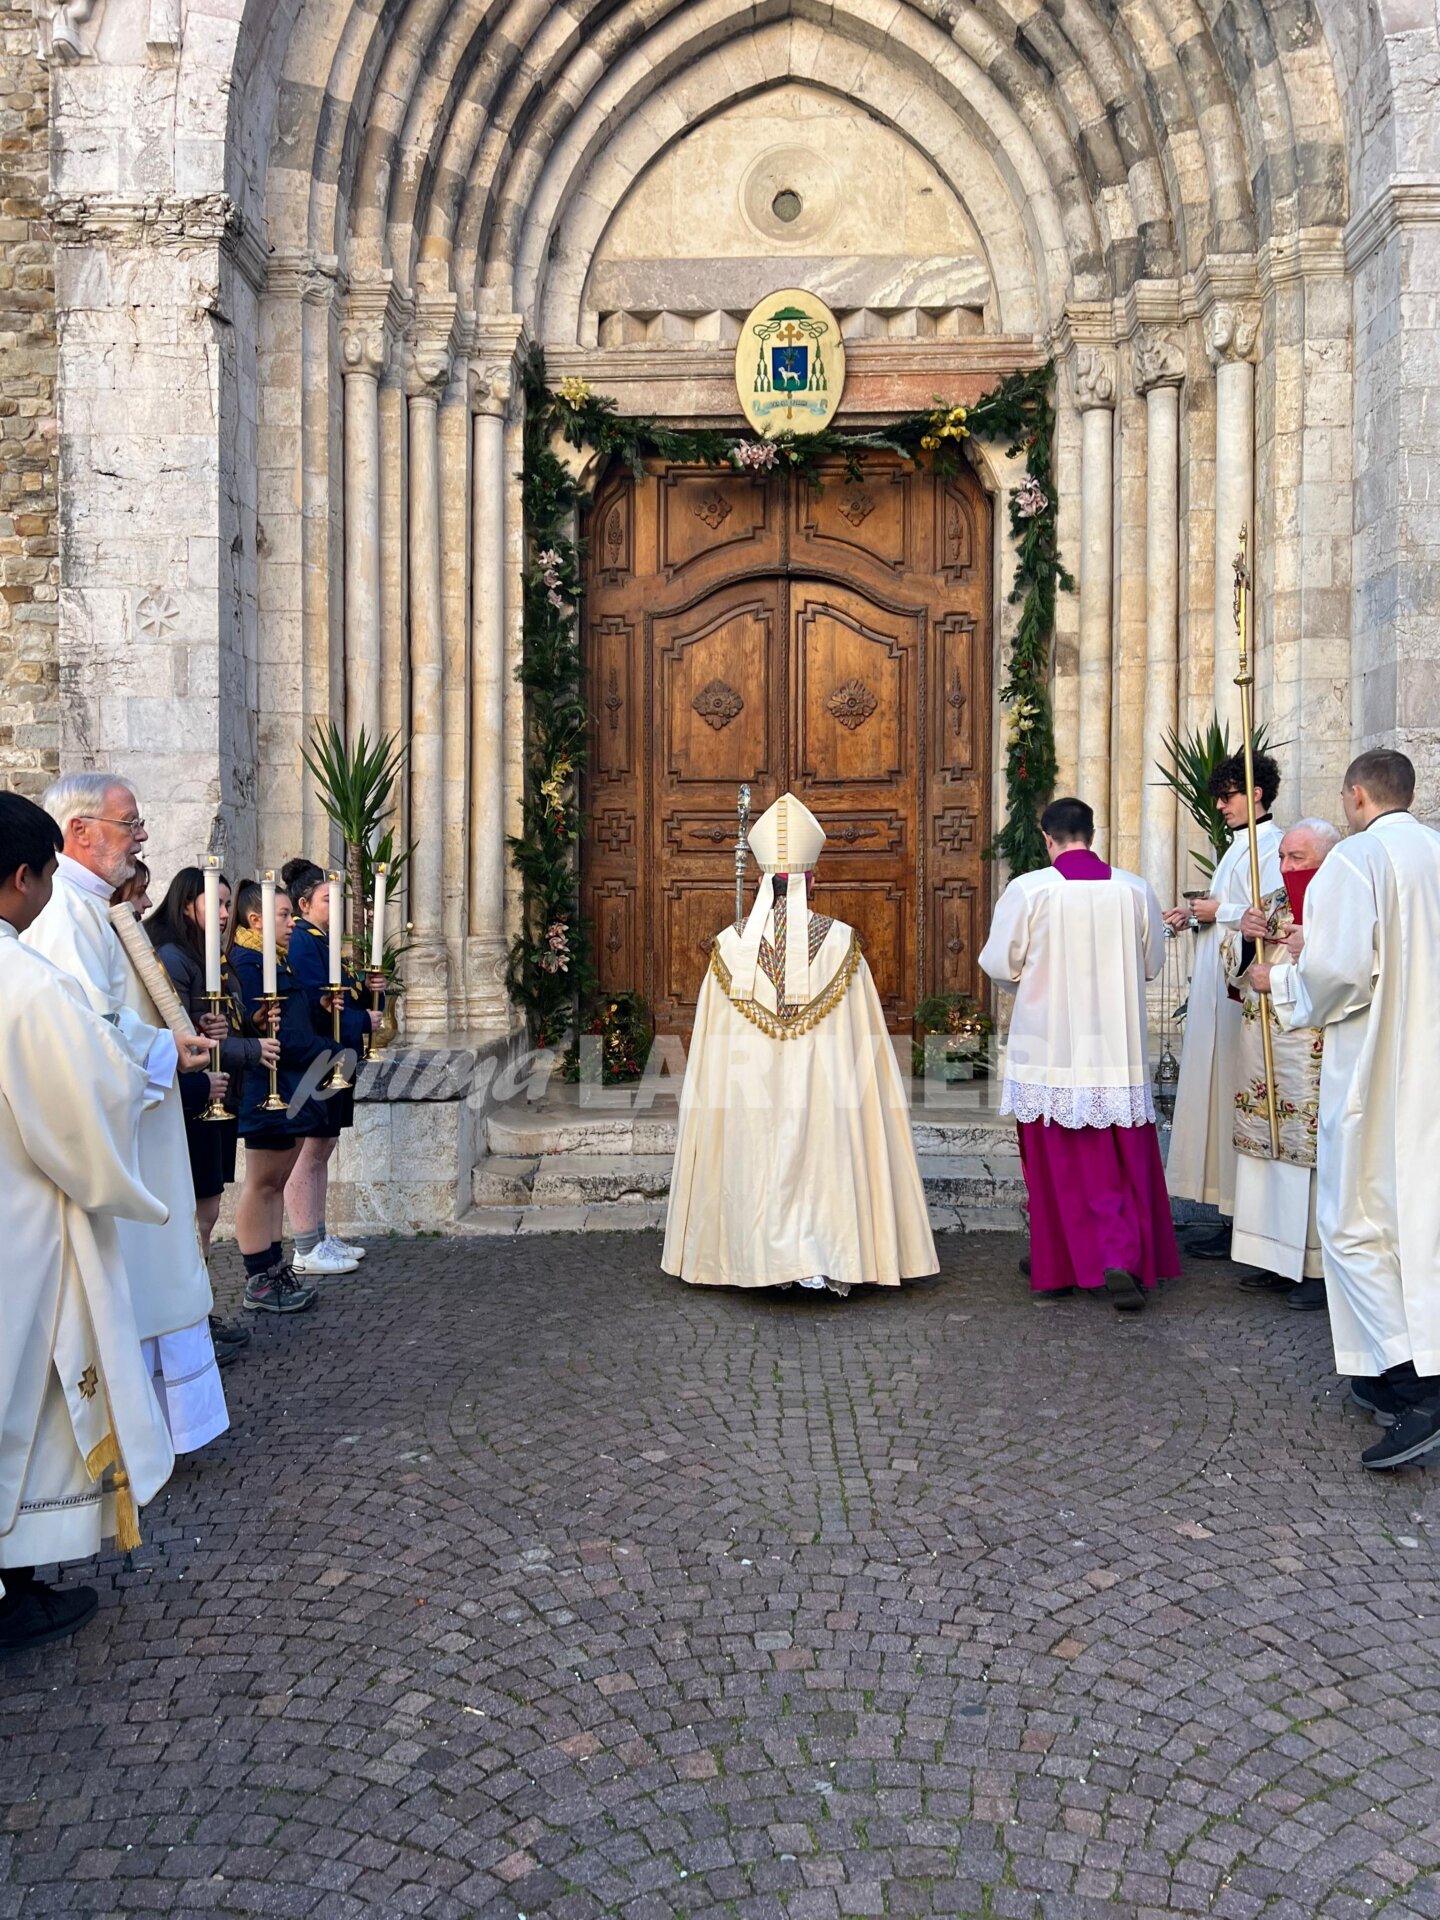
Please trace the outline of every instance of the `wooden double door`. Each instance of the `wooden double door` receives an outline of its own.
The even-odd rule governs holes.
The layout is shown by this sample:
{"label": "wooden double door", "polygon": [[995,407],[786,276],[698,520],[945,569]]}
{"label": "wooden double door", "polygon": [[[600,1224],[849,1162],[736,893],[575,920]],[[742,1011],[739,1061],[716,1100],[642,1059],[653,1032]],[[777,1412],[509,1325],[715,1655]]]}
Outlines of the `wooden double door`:
{"label": "wooden double door", "polygon": [[[828,837],[814,885],[817,908],[857,926],[892,1032],[908,1030],[918,1000],[933,991],[976,990],[989,884],[990,701],[989,502],[973,477],[939,478],[877,455],[857,482],[837,463],[818,492],[792,475],[754,476],[672,464],[641,480],[617,474],[600,490],[590,515],[583,677],[591,727],[583,790],[582,898],[602,988],[642,991],[662,1033],[688,1033],[714,933],[733,920],[737,787],[750,783],[753,819],[788,788],[820,818]],[[759,875],[747,865],[747,905]]]}

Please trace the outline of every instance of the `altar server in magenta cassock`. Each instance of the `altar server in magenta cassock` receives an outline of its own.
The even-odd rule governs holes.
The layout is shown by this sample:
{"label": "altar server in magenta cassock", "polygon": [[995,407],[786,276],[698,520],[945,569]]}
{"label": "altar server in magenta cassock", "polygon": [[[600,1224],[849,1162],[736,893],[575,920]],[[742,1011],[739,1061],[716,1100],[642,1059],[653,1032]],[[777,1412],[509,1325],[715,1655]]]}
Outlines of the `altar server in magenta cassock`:
{"label": "altar server in magenta cassock", "polygon": [[1051,1301],[1081,1290],[1107,1293],[1119,1310],[1139,1310],[1157,1279],[1178,1276],[1179,1259],[1156,1134],[1148,1063],[1146,985],[1164,964],[1164,928],[1160,905],[1147,881],[1105,863],[1093,853],[1094,815],[1087,803],[1069,797],[1050,804],[1041,823],[1052,865],[1012,879],[999,901],[979,965],[1015,1002],[1006,1042],[1000,1112],[1015,1115],[1030,1206],[1032,1289],[1037,1300]]}
{"label": "altar server in magenta cassock", "polygon": [[1352,1395],[1390,1428],[1361,1458],[1371,1470],[1440,1460],[1440,1002],[1440,836],[1410,814],[1416,775],[1406,755],[1385,748],[1361,755],[1346,771],[1341,798],[1351,835],[1328,855],[1305,896],[1303,942],[1297,961],[1250,969],[1254,986],[1271,992],[1277,1018],[1286,1029],[1323,1029],[1317,1145],[1317,1215],[1337,1367],[1351,1376]]}
{"label": "altar server in magenta cassock", "polygon": [[908,1101],[873,981],[852,927],[810,910],[808,882],[826,838],[820,823],[793,794],[784,795],[759,819],[748,838],[763,877],[744,929],[726,928],[717,935],[700,995],[684,1085],[662,1265],[690,1283],[752,1288],[794,1286],[845,1294],[856,1284],[892,1285],[939,1270],[911,1130]]}
{"label": "altar server in magenta cassock", "polygon": [[35,1578],[36,1567],[95,1556],[106,1537],[127,1548],[137,1544],[136,1510],[163,1486],[174,1464],[170,1439],[145,1360],[116,1227],[117,1218],[159,1227],[166,1209],[143,1181],[138,1141],[142,1112],[158,1095],[115,1027],[92,1010],[77,983],[19,939],[49,899],[61,837],[49,815],[18,795],[0,793],[0,1238],[5,1250],[5,1277],[0,1289],[0,1652],[24,1650],[70,1634],[92,1616],[99,1602],[93,1588],[56,1588]]}
{"label": "altar server in magenta cassock", "polygon": [[211,1047],[199,1037],[175,1038],[167,1031],[149,993],[128,959],[108,912],[114,890],[131,878],[145,831],[132,788],[112,774],[90,773],[61,776],[42,799],[65,839],[51,902],[27,932],[26,942],[78,982],[93,1010],[114,1023],[161,1096],[141,1120],[139,1161],[146,1186],[162,1201],[168,1216],[164,1226],[122,1219],[119,1232],[135,1313],[177,1453],[196,1451],[228,1428],[228,1415],[209,1326],[213,1297],[196,1227],[196,1203],[176,1068],[204,1071],[210,1065]]}

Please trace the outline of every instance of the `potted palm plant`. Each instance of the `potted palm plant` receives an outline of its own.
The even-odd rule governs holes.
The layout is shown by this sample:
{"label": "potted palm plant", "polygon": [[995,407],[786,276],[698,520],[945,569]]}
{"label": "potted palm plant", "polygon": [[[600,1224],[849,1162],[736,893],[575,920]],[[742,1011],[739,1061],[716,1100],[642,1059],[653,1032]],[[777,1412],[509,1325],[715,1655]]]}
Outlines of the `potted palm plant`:
{"label": "potted palm plant", "polygon": [[[1207,882],[1231,842],[1232,834],[1207,788],[1214,769],[1236,752],[1218,718],[1213,715],[1208,725],[1182,737],[1174,728],[1165,735],[1166,759],[1156,763],[1157,772],[1204,834],[1211,851],[1191,855]],[[1254,752],[1273,752],[1266,727],[1256,729]]]}
{"label": "potted palm plant", "polygon": [[[386,866],[386,901],[396,897],[413,848],[399,845],[393,820],[395,809],[395,787],[406,753],[394,735],[372,742],[362,726],[353,744],[347,742],[340,728],[332,721],[316,723],[303,759],[315,782],[321,805],[343,838],[349,901],[349,935],[353,960],[363,963],[368,955],[367,922],[377,866]],[[403,990],[398,964],[408,943],[386,944],[383,969],[387,977],[387,1004]]]}

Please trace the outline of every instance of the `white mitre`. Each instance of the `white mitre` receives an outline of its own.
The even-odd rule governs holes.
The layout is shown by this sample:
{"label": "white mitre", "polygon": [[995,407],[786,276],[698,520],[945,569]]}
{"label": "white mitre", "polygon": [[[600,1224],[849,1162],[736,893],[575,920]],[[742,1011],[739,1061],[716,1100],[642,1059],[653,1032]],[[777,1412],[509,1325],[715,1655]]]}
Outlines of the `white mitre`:
{"label": "white mitre", "polygon": [[787,791],[759,818],[747,838],[763,876],[742,936],[737,964],[732,973],[732,989],[737,1000],[753,999],[761,944],[774,903],[774,875],[787,875],[786,950],[784,960],[784,1000],[791,1005],[807,1005],[810,995],[810,919],[807,877],[816,864],[827,837],[819,821],[797,797]]}

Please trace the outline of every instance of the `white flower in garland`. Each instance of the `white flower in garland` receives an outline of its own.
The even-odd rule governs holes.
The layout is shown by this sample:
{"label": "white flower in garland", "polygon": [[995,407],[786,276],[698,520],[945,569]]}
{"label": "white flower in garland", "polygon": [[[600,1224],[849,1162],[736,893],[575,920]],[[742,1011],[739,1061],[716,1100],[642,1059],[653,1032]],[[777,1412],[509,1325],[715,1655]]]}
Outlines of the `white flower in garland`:
{"label": "white flower in garland", "polygon": [[1033,474],[1027,473],[1014,495],[1014,505],[1017,516],[1025,520],[1033,519],[1048,507],[1050,501]]}

